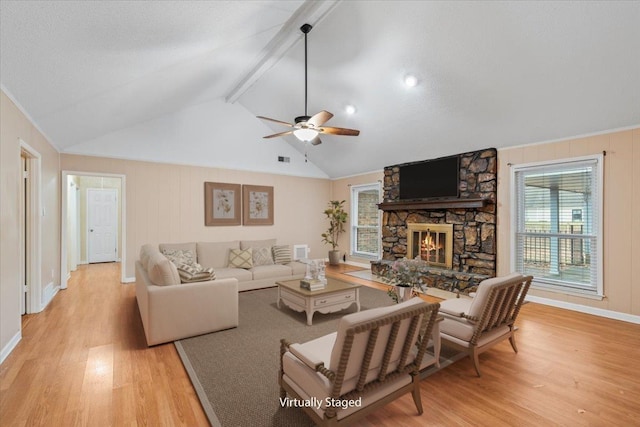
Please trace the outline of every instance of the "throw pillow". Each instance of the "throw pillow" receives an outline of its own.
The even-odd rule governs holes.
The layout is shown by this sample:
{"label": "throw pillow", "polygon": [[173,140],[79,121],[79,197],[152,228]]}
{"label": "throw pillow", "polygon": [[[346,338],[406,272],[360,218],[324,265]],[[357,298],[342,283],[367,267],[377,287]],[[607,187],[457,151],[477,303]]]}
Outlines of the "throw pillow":
{"label": "throw pillow", "polygon": [[233,268],[243,268],[248,269],[253,267],[252,256],[252,248],[249,248],[245,250],[237,249],[231,249],[229,252],[229,262],[228,267]]}
{"label": "throw pillow", "polygon": [[215,280],[215,273],[213,268],[209,268],[205,269],[201,265],[197,264],[180,264],[177,268],[180,278],[182,283],[189,283],[202,281]]}
{"label": "throw pillow", "polygon": [[255,266],[270,265],[274,264],[271,247],[264,247],[253,250],[252,258],[254,267]]}
{"label": "throw pillow", "polygon": [[196,264],[196,256],[194,251],[190,250],[163,249],[162,252],[167,258],[177,266],[181,264],[186,264],[191,265]]}
{"label": "throw pillow", "polygon": [[272,247],[273,257],[276,264],[286,264],[292,262],[292,254],[290,246],[286,245],[277,245]]}

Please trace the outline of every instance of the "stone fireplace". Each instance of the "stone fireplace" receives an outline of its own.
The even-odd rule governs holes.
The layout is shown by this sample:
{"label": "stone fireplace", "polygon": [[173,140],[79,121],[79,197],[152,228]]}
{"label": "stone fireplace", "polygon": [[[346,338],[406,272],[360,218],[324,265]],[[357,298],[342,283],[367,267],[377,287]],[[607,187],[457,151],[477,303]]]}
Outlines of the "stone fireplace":
{"label": "stone fireplace", "polygon": [[429,272],[424,281],[428,284],[445,290],[467,292],[474,289],[480,281],[496,275],[496,231],[497,151],[492,149],[459,154],[459,197],[450,199],[420,200],[405,201],[399,199],[400,175],[400,165],[384,167],[384,201],[378,206],[383,212],[382,235],[383,261],[372,263],[372,272],[378,272],[391,262],[404,257],[413,258],[417,256],[429,258]]}
{"label": "stone fireplace", "polygon": [[407,223],[407,257],[412,259],[418,257],[423,260],[428,262],[430,266],[452,269],[453,249],[453,224],[410,223]]}

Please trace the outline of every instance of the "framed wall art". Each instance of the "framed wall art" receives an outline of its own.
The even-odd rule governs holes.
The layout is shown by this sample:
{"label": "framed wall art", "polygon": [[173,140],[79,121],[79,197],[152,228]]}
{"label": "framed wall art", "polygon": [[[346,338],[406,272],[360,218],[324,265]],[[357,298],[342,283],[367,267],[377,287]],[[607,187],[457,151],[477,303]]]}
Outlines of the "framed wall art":
{"label": "framed wall art", "polygon": [[242,189],[243,193],[243,225],[274,225],[274,191],[272,186],[265,186],[243,185]]}
{"label": "framed wall art", "polygon": [[236,184],[209,182],[205,182],[205,226],[226,226],[241,225],[241,184]]}

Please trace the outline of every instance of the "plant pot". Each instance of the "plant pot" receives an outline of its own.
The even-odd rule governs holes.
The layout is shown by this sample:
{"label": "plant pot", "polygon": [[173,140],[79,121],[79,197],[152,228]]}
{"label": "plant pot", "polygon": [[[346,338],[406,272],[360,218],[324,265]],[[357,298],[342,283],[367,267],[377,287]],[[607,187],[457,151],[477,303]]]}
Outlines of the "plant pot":
{"label": "plant pot", "polygon": [[398,302],[401,303],[409,300],[412,298],[413,288],[412,286],[402,285],[396,285],[396,292],[398,296]]}
{"label": "plant pot", "polygon": [[329,264],[332,265],[338,265],[340,262],[340,251],[338,250],[332,250],[328,252],[329,258]]}

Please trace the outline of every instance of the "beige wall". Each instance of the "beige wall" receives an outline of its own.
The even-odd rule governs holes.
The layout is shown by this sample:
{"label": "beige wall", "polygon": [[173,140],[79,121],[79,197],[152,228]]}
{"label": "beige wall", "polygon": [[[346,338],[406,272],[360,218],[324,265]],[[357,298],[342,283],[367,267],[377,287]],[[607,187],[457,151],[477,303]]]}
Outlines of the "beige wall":
{"label": "beige wall", "polygon": [[[102,174],[122,174],[126,176],[125,183],[126,238],[123,264],[126,278],[134,278],[134,264],[141,245],[148,243],[203,241],[225,241],[232,240],[277,238],[280,244],[309,244],[312,258],[327,257],[321,241],[321,235],[325,227],[323,212],[331,193],[331,182],[326,179],[303,178],[279,175],[213,168],[173,165],[62,154],[61,159],[61,170]],[[204,182],[218,182],[274,186],[274,213],[275,221],[273,226],[238,226],[204,227]]]}
{"label": "beige wall", "polygon": [[640,228],[640,127],[638,129],[616,132],[595,136],[550,143],[540,144],[499,150],[498,195],[498,274],[504,274],[510,271],[512,249],[510,237],[511,189],[509,164],[519,164],[597,154],[607,151],[604,160],[604,228],[603,233],[604,263],[603,274],[605,299],[601,301],[583,297],[567,295],[538,290],[530,290],[531,295],[608,310],[635,315],[640,315]]}
{"label": "beige wall", "polygon": [[[333,180],[332,185],[331,196],[332,200],[346,200],[345,209],[350,213],[351,211],[351,186],[356,185],[372,184],[380,182],[380,189],[382,193],[382,184],[384,176],[384,171],[379,171],[340,179]],[[346,227],[345,233],[340,237],[338,249],[347,255],[347,261],[369,264],[370,260],[357,257],[350,256],[351,241],[350,237],[351,219],[351,214],[349,217]],[[327,245],[324,249],[327,251],[331,248]],[[325,229],[329,223],[325,221]],[[323,256],[327,257],[326,252]]]}
{"label": "beige wall", "polygon": [[49,285],[58,286],[60,274],[60,201],[59,154],[55,149],[14,104],[4,92],[0,91],[0,168],[1,172],[0,197],[0,349],[3,350],[20,331],[20,314],[19,263],[18,250],[19,246],[18,213],[20,165],[20,138],[41,155],[41,206],[46,214],[41,219],[41,270],[40,279],[42,291]]}

